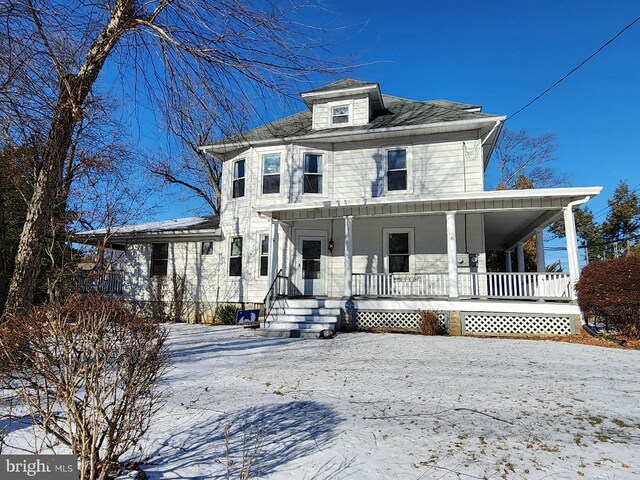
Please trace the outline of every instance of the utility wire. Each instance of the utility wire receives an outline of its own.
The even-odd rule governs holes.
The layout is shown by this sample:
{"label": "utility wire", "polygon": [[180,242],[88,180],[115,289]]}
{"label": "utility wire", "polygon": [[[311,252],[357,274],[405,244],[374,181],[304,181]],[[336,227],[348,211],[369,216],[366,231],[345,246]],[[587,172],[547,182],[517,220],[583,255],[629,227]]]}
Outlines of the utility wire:
{"label": "utility wire", "polygon": [[553,84],[545,90],[515,112],[508,116],[507,121],[517,115],[541,98],[549,92],[593,58],[623,34],[627,30],[640,20],[640,15],[637,18],[627,25],[614,36],[585,59]]}

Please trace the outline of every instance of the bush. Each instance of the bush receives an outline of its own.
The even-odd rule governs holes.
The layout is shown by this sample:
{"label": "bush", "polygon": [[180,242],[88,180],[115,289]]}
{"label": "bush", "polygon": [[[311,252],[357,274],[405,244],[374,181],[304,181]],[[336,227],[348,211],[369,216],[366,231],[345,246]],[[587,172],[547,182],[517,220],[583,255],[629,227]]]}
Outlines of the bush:
{"label": "bush", "polygon": [[168,366],[165,330],[148,318],[133,312],[122,303],[97,295],[82,298],[74,297],[6,317],[0,325],[0,361],[11,374],[2,376],[2,387],[13,390],[37,427],[42,429],[38,435],[44,444],[63,444],[80,458],[80,480],[103,480],[120,470],[119,460],[121,456],[131,452],[148,429],[153,415],[161,405],[163,397],[157,382]]}
{"label": "bush", "polygon": [[420,333],[424,335],[436,335],[440,333],[440,322],[437,313],[433,311],[427,310],[419,311],[419,325]]}
{"label": "bush", "polygon": [[217,306],[215,311],[214,316],[215,323],[226,325],[236,325],[236,318],[237,314],[240,310],[240,308],[233,304],[222,304]]}
{"label": "bush", "polygon": [[640,257],[629,257],[601,261],[592,263],[583,269],[581,276],[576,288],[580,309],[585,317],[596,317],[612,326],[622,335],[628,338],[640,339]]}

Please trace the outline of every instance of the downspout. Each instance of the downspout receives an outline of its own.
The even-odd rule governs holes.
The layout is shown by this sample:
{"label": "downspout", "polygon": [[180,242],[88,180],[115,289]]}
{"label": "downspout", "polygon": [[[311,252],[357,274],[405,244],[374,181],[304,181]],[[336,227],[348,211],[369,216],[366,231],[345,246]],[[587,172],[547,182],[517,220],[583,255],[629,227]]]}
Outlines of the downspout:
{"label": "downspout", "polygon": [[489,137],[490,138],[493,133],[499,126],[502,122],[502,120],[497,120],[494,126],[493,127],[485,137],[482,141],[481,144],[483,147],[485,144]]}
{"label": "downspout", "polygon": [[570,202],[563,209],[565,225],[565,235],[571,283],[571,296],[575,301],[575,286],[579,279],[580,274],[579,261],[577,247],[577,239],[574,216],[573,213],[573,207],[583,204],[591,198],[590,196],[585,196],[584,198]]}

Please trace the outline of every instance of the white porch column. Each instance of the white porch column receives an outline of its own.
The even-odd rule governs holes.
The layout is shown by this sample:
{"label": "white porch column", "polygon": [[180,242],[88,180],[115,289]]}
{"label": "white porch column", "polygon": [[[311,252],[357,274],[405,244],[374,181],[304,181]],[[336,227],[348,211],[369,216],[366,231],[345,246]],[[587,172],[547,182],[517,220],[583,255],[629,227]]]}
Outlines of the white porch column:
{"label": "white porch column", "polygon": [[536,247],[537,272],[545,272],[546,270],[543,233],[544,229],[540,227],[535,229]]}
{"label": "white porch column", "polygon": [[345,216],[345,228],[344,251],[344,297],[349,298],[352,296],[352,284],[353,240],[353,216]]}
{"label": "white porch column", "polygon": [[508,273],[512,272],[512,250],[507,250],[506,249],[505,254],[506,272]]}
{"label": "white porch column", "polygon": [[517,242],[516,248],[517,252],[517,268],[518,272],[525,272],[525,271],[524,248],[523,250],[524,243],[522,242]]}
{"label": "white porch column", "polygon": [[270,287],[276,277],[279,269],[278,270],[279,242],[279,221],[275,219],[271,219],[271,225],[269,241],[269,271],[268,282]]}
{"label": "white porch column", "polygon": [[[579,260],[578,255],[576,231],[573,211],[571,207],[564,207],[563,209],[565,229],[565,233],[569,270],[570,278],[574,288],[579,278]],[[575,291],[572,287],[572,297],[575,298]]]}
{"label": "white porch column", "polygon": [[456,229],[455,222],[456,211],[450,211],[446,213],[447,239],[448,269],[449,283],[449,297],[456,298],[459,296],[458,283],[457,251]]}

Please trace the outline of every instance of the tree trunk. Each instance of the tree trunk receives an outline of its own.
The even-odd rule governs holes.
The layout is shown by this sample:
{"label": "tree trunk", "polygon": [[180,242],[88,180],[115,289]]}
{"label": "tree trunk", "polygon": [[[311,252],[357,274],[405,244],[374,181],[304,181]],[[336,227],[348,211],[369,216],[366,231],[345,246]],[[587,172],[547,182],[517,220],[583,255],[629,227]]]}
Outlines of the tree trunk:
{"label": "tree trunk", "polygon": [[29,204],[15,260],[14,272],[12,278],[4,311],[11,311],[28,306],[32,301],[41,264],[43,248],[46,235],[50,231],[48,225],[55,203],[65,158],[70,145],[75,124],[73,109],[73,102],[70,96],[69,89],[61,86],[58,102],[55,108],[50,131],[45,144],[42,165],[34,186],[33,195]]}
{"label": "tree trunk", "polygon": [[5,307],[5,312],[21,309],[32,303],[36,284],[41,265],[45,236],[50,230],[50,222],[55,219],[56,196],[61,186],[63,167],[72,142],[74,128],[80,118],[82,107],[109,54],[117,43],[133,18],[133,0],[117,0],[111,11],[111,15],[106,25],[89,49],[84,64],[76,75],[68,75],[60,79],[58,100],[54,111],[48,136],[45,144],[42,162],[28,209],[16,256],[14,270]]}

